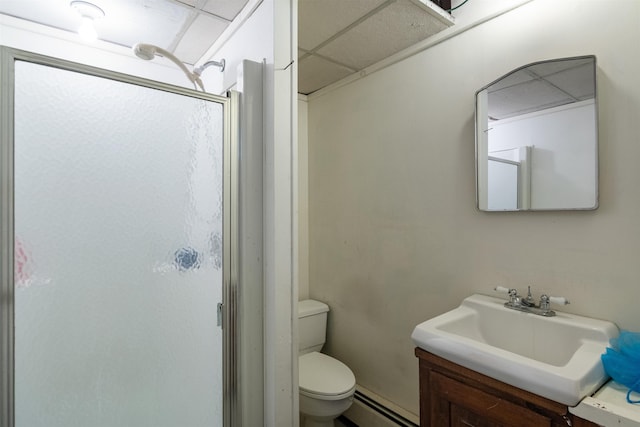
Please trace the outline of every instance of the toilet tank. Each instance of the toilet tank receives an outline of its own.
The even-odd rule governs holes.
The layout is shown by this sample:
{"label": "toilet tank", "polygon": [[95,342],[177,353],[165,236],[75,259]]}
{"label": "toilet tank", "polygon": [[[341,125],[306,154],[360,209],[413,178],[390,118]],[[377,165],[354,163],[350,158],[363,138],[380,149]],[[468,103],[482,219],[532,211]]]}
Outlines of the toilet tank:
{"label": "toilet tank", "polygon": [[299,355],[321,350],[325,342],[326,334],[327,314],[329,310],[329,306],[319,301],[311,300],[304,300],[298,302],[298,316],[299,322],[298,326],[299,342]]}

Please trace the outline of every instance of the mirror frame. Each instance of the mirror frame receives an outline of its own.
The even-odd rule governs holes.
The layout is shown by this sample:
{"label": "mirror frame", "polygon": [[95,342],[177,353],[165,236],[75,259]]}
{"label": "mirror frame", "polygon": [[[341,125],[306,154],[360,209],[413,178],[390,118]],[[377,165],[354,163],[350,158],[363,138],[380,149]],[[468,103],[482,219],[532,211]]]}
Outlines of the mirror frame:
{"label": "mirror frame", "polygon": [[[582,55],[584,56],[565,57],[532,62],[512,70],[503,75],[484,86],[475,93],[474,117],[475,151],[476,209],[482,212],[522,212],[575,211],[590,211],[598,209],[599,203],[599,106],[597,76],[597,59],[595,55]],[[593,59],[594,104],[595,116],[594,130],[595,134],[595,157],[594,172],[595,174],[594,205],[589,207],[549,208],[539,209],[535,208],[517,209],[480,209],[479,152],[480,139],[479,136],[480,114],[487,116],[486,105],[484,109],[479,108],[479,95],[495,84],[509,76],[529,67],[542,64],[563,61],[580,60],[583,59]]]}

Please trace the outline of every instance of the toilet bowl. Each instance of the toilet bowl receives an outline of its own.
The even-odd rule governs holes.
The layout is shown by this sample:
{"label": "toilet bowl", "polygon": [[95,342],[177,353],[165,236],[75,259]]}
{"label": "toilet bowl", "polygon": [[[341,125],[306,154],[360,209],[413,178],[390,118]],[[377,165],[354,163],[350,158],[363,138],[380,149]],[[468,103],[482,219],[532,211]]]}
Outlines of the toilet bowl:
{"label": "toilet bowl", "polygon": [[356,386],[355,377],[353,373],[345,364],[334,358],[319,352],[324,343],[326,335],[326,322],[328,306],[321,302],[309,300],[299,302],[299,396],[299,407],[302,418],[301,427],[333,427],[333,421],[351,406]]}
{"label": "toilet bowl", "polygon": [[333,420],[345,411],[351,406],[355,389],[355,378],[351,370],[343,363],[318,351],[299,356],[299,387],[300,411],[305,419],[304,427],[333,426]]}

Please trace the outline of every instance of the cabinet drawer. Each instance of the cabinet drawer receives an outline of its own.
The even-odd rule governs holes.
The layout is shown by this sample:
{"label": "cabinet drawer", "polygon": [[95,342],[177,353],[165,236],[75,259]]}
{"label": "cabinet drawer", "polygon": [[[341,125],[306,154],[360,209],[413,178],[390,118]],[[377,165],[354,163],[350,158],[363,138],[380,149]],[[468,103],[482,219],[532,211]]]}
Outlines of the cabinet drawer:
{"label": "cabinet drawer", "polygon": [[[432,412],[431,420],[448,419],[447,425],[472,426],[537,427],[552,426],[551,419],[533,411],[477,389],[450,378],[437,372],[431,371],[431,377],[430,392],[433,402],[439,401],[439,404],[431,405]],[[486,422],[480,423],[473,420],[476,418],[486,420]],[[449,413],[441,413],[445,410]]]}

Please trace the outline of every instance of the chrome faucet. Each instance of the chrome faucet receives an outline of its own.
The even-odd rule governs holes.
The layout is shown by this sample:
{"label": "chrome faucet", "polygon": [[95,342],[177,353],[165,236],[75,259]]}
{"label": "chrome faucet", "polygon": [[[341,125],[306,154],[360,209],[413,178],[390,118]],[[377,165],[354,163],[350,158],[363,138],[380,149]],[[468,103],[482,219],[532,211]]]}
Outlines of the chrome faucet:
{"label": "chrome faucet", "polygon": [[535,314],[547,317],[551,317],[556,315],[555,311],[551,310],[551,303],[562,305],[569,304],[569,301],[563,297],[552,297],[545,294],[541,295],[539,304],[536,304],[534,299],[531,294],[531,289],[529,285],[527,295],[526,297],[521,297],[516,289],[498,286],[493,289],[499,292],[505,292],[508,294],[509,300],[503,304],[505,307],[516,310]]}

